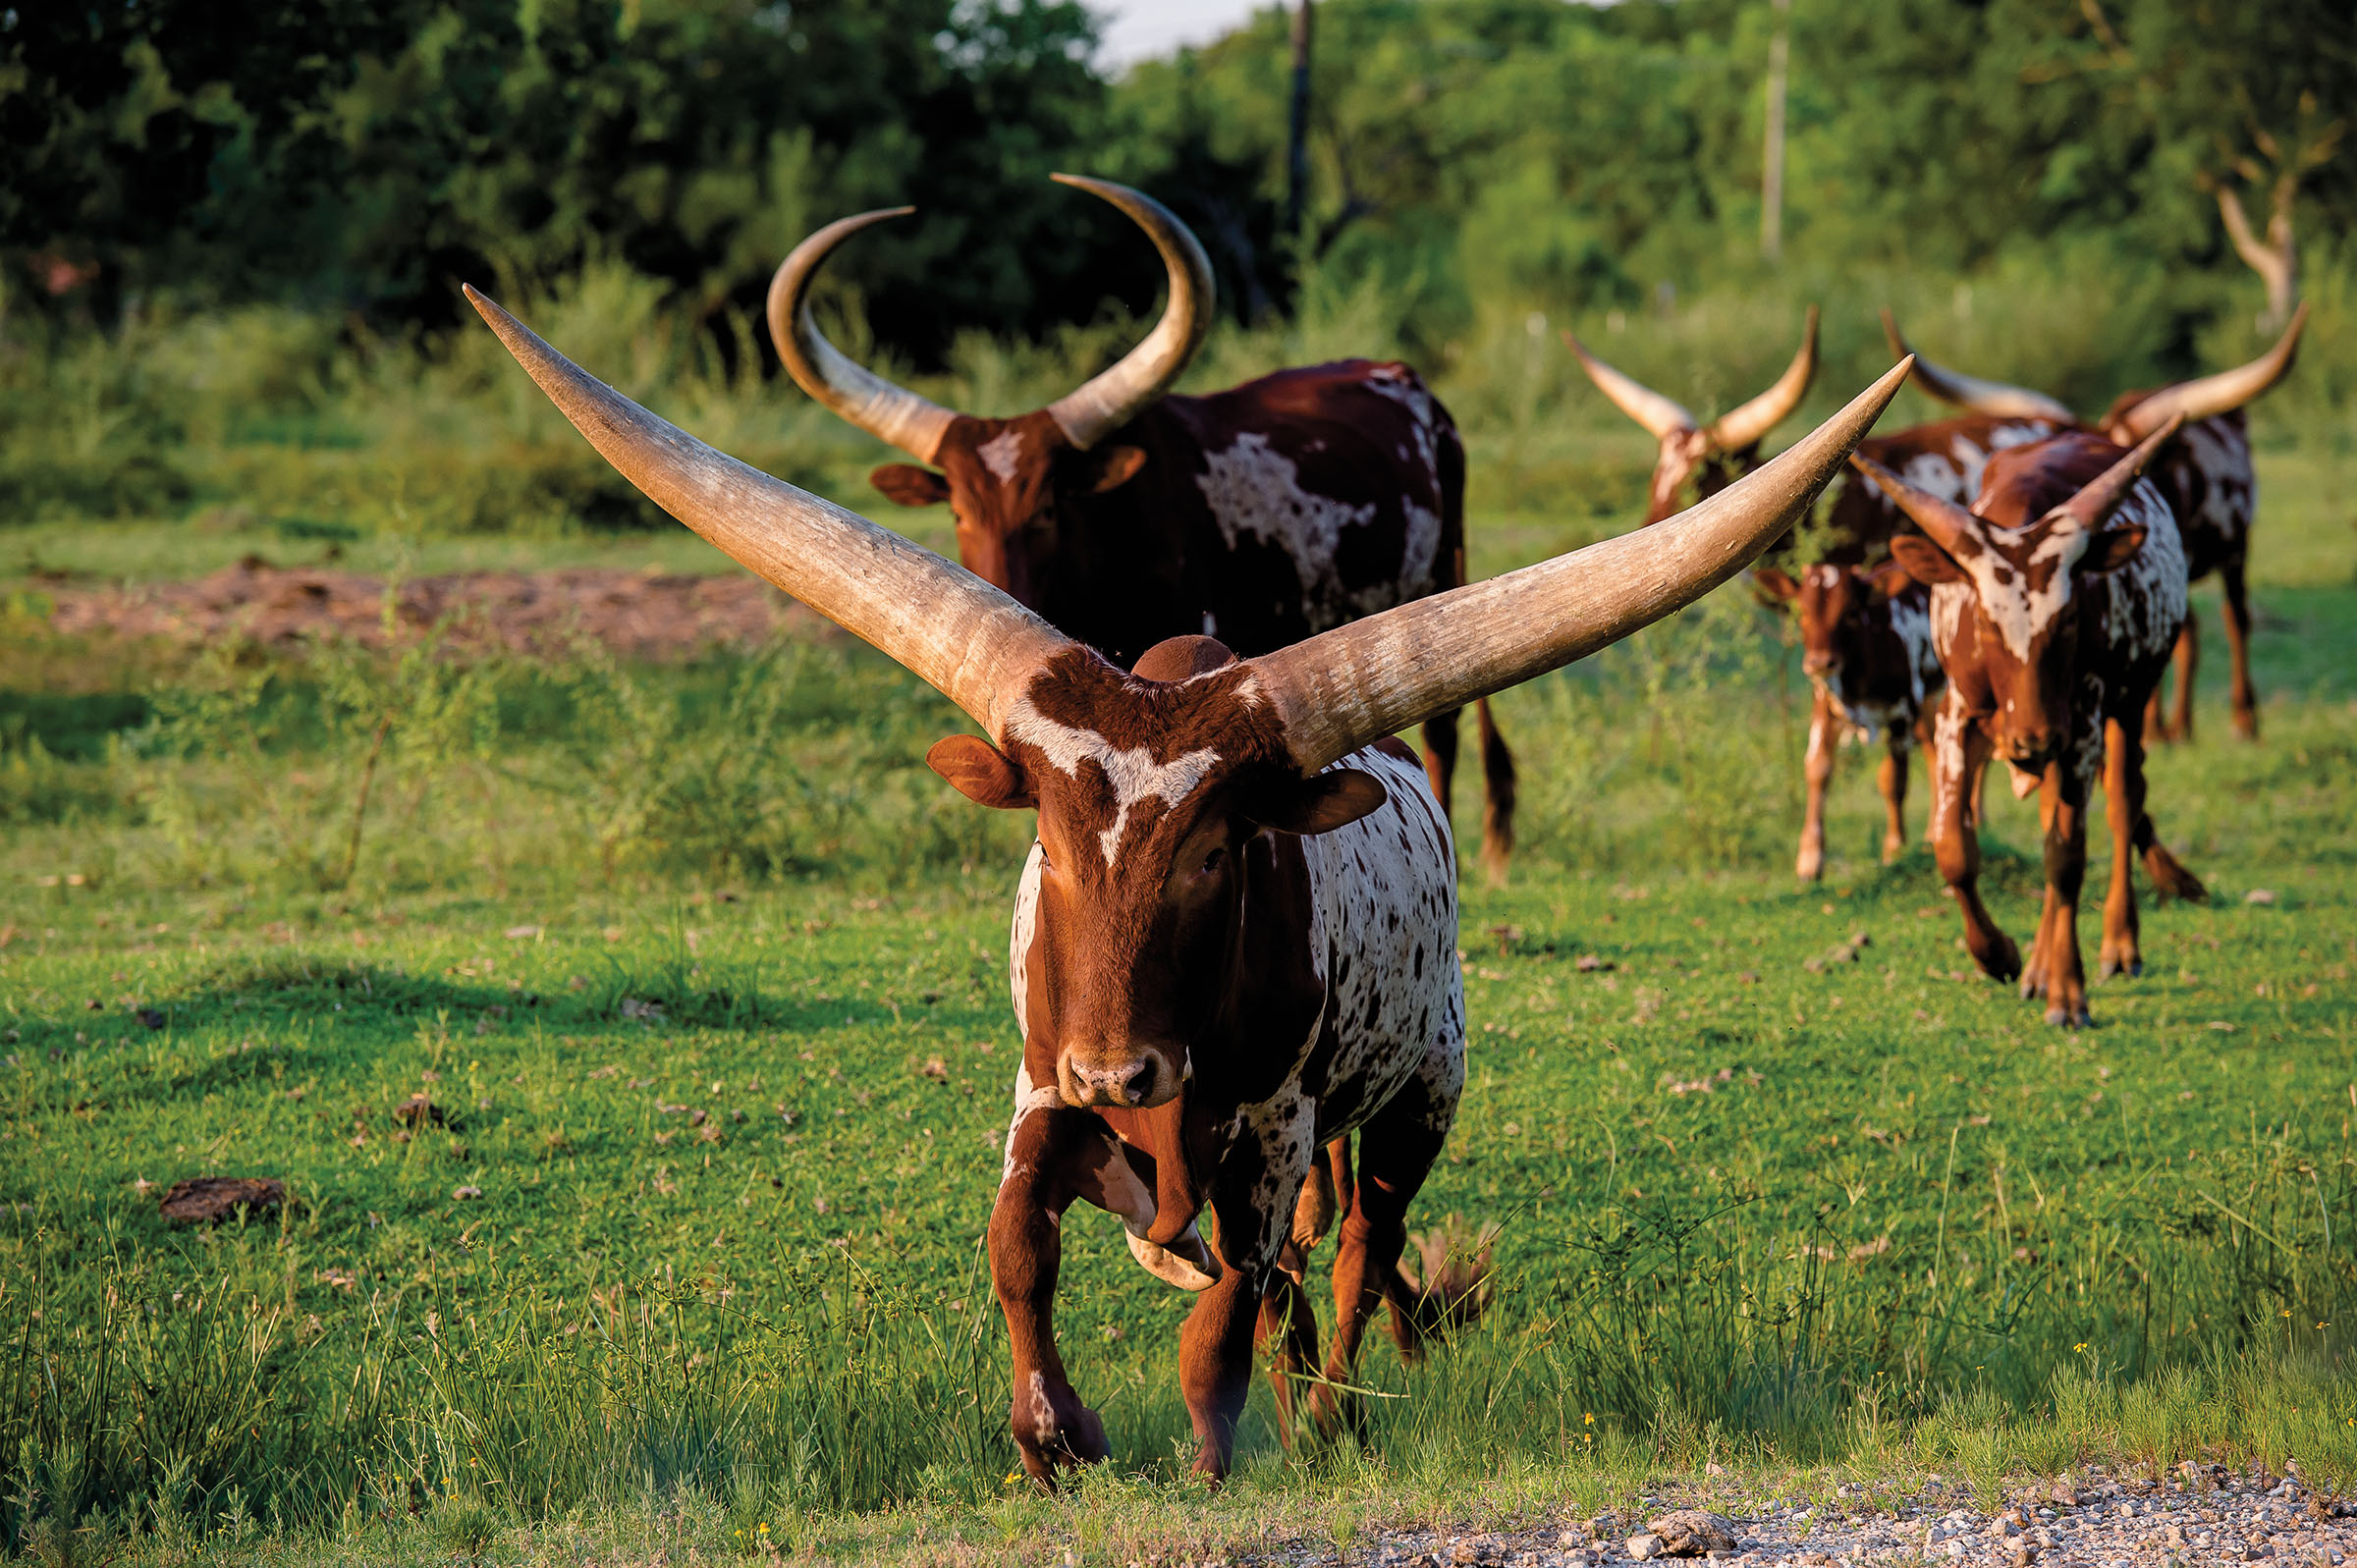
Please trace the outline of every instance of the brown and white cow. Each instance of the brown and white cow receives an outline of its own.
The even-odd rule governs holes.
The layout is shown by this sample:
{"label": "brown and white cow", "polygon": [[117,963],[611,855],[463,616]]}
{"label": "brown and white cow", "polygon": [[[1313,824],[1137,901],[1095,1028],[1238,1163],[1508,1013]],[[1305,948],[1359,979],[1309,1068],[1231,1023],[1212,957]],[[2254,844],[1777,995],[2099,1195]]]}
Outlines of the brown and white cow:
{"label": "brown and white cow", "polygon": [[1821,879],[1824,861],[1824,805],[1838,747],[1846,741],[1886,747],[1877,782],[1888,812],[1882,863],[1894,863],[1907,843],[1904,814],[1910,756],[1931,699],[1944,687],[1945,677],[1932,643],[1929,591],[1891,562],[1872,569],[1822,562],[1802,568],[1797,577],[1774,566],[1757,568],[1756,581],[1774,597],[1793,607],[1800,622],[1804,672],[1813,686],[1813,703],[1804,770],[1807,793],[1795,874],[1805,882]]}
{"label": "brown and white cow", "polygon": [[[945,408],[851,362],[817,330],[809,291],[826,257],[853,234],[913,209],[885,209],[842,219],[807,238],[778,269],[767,300],[771,332],[787,370],[815,401],[920,460],[877,467],[870,479],[886,497],[905,506],[950,504],[964,566],[1121,666],[1168,637],[1208,634],[1244,656],[1261,653],[1465,582],[1462,446],[1449,413],[1406,364],[1358,359],[1286,370],[1205,397],[1168,395],[1212,322],[1214,279],[1199,243],[1177,217],[1145,194],[1114,183],[1058,174],[1054,179],[1102,197],[1138,223],[1157,245],[1169,274],[1169,305],[1153,333],[1121,361],[1049,406],[1010,418],[983,418]],[[1510,852],[1515,781],[1512,759],[1485,701],[1475,705],[1486,788],[1482,860],[1500,878]],[[1453,711],[1424,727],[1429,776],[1445,808],[1450,800],[1458,743]]]}
{"label": "brown and white cow", "polygon": [[[1893,539],[1893,558],[1913,578],[1932,585],[1932,631],[1949,686],[1935,723],[1932,837],[1940,869],[1962,908],[1966,946],[1984,972],[2002,979],[2019,975],[2023,997],[2044,997],[2050,1024],[2090,1023],[2076,923],[2086,860],[2086,809],[2100,774],[2107,788],[2114,851],[2101,951],[2102,975],[2142,972],[2131,866],[2139,851],[2160,893],[2200,898],[2203,887],[2161,845],[2146,808],[2142,730],[2147,700],[2168,660],[2186,612],[2186,566],[2173,510],[2143,471],[2178,429],[2173,418],[2129,452],[2090,432],[2074,431],[1993,458],[1970,510],[1910,487],[1890,469],[1861,456],[1852,462],[1904,509],[1923,533]],[[1978,893],[1979,779],[1993,755],[2008,764],[2017,796],[2040,789],[2047,882],[2040,925],[2025,966],[2015,946],[1992,920]]]}
{"label": "brown and white cow", "polygon": [[[1824,867],[1824,803],[1841,742],[1883,739],[1886,749],[1878,780],[1888,810],[1882,858],[1888,865],[1903,850],[1908,759],[1928,698],[1943,684],[1928,634],[1928,593],[1879,571],[1891,538],[1909,525],[1903,513],[1875,487],[1846,474],[1830,486],[1823,532],[1798,577],[1778,566],[1762,566],[1754,575],[1764,593],[1797,610],[1806,671],[1813,688],[1811,727],[1803,764],[1807,792],[1795,869],[1801,880],[1819,880]],[[1645,521],[1655,522],[1691,491],[1712,495],[1758,464],[1758,441],[1803,398],[1815,366],[1817,317],[1811,309],[1802,348],[1776,387],[1707,427],[1676,403],[1605,363],[1567,334],[1564,339],[1600,391],[1657,438],[1660,448]],[[1976,494],[1985,468],[1995,453],[2050,437],[2068,419],[2030,413],[1980,414],[1926,424],[1864,442],[1859,449],[1925,491],[1961,504]]]}
{"label": "brown and white cow", "polygon": [[[928,763],[978,803],[1037,812],[1037,841],[1016,894],[1010,975],[1024,1041],[1014,1125],[988,1237],[995,1285],[1009,1325],[1014,1376],[1011,1420],[1024,1469],[1039,1480],[1107,1454],[1101,1425],[1070,1384],[1052,1327],[1064,1214],[1077,1200],[1118,1214],[1142,1264],[1199,1296],[1181,1333],[1181,1381],[1205,1474],[1226,1472],[1259,1336],[1274,1335],[1280,1387],[1307,1377],[1316,1357],[1314,1319],[1286,1269],[1299,1264],[1295,1222],[1341,1212],[1337,1340],[1312,1398],[1348,1386],[1352,1355],[1379,1300],[1400,1301],[1404,1213],[1443,1145],[1462,1083],[1464,1027],[1450,830],[1412,764],[1385,738],[1427,718],[1571,662],[1669,614],[1738,572],[1813,500],[1904,379],[1890,373],[1820,430],[1740,484],[1662,526],[1393,609],[1248,660],[1198,634],[1159,644],[1125,673],[977,577],[868,521],[727,458],[619,396],[470,290],[476,307],[557,406],[626,478],[748,568],[885,652],[959,705],[983,731],[938,742]],[[1355,1172],[1329,1162],[1334,1207],[1310,1181],[1320,1151],[1360,1133]]]}
{"label": "brown and white cow", "polygon": [[[2092,426],[2077,419],[2065,406],[2044,394],[1956,372],[1917,357],[1916,383],[1935,398],[1985,415],[2044,418],[2059,429],[2092,429],[2123,447],[2136,444],[2173,418],[2183,421],[2180,435],[2156,460],[2151,476],[2177,514],[2191,581],[2219,573],[2231,673],[2230,719],[2238,736],[2258,737],[2257,698],[2249,668],[2250,614],[2245,576],[2256,499],[2256,481],[2243,407],[2289,373],[2309,310],[2303,302],[2272,350],[2249,365],[2163,388],[2124,394]],[[2198,620],[2189,610],[2175,652],[2176,688],[2171,713],[2165,721],[2157,683],[2146,729],[2158,739],[2191,738],[2193,681],[2198,662]],[[1894,356],[1913,353],[1888,308],[1883,321]]]}

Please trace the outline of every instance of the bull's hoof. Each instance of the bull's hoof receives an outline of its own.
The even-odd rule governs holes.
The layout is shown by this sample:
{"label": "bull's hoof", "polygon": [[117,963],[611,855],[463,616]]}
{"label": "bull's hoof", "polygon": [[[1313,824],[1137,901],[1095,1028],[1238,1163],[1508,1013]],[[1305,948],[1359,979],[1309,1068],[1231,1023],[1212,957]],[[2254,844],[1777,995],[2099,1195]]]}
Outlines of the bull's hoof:
{"label": "bull's hoof", "polygon": [[1974,955],[1976,962],[1986,975],[2001,983],[2014,979],[2022,973],[2022,965],[2017,945],[2009,938],[1999,932],[1986,951],[1976,951]]}
{"label": "bull's hoof", "polygon": [[2175,859],[2167,849],[2157,843],[2144,852],[2145,866],[2158,899],[2175,897],[2190,902],[2207,901],[2207,889],[2199,878]]}
{"label": "bull's hoof", "polygon": [[1824,859],[1822,849],[1803,848],[1795,860],[1795,874],[1797,879],[1805,883],[1815,883],[1822,880]]}
{"label": "bull's hoof", "polygon": [[2131,954],[2124,956],[2106,954],[2101,961],[2098,978],[2107,981],[2116,977],[2140,978],[2145,970],[2139,955]]}
{"label": "bull's hoof", "polygon": [[1893,865],[1903,857],[1907,846],[1905,839],[1901,837],[1892,836],[1885,838],[1881,850],[1881,863],[1886,866]]}
{"label": "bull's hoof", "polygon": [[2231,726],[2233,732],[2238,739],[2255,742],[2260,738],[2258,718],[2255,710],[2238,710],[2232,715]]}
{"label": "bull's hoof", "polygon": [[2093,1022],[2091,1015],[2084,1002],[2068,1003],[2050,1001],[2045,1013],[2045,1020],[2049,1025],[2072,1029],[2090,1027]]}
{"label": "bull's hoof", "polygon": [[1041,1389],[1031,1397],[1041,1403],[1028,1406],[1019,1398],[1013,1412],[1012,1424],[1025,1474],[1045,1487],[1054,1490],[1059,1472],[1101,1462],[1109,1457],[1110,1449],[1098,1414],[1068,1392],[1062,1399]]}

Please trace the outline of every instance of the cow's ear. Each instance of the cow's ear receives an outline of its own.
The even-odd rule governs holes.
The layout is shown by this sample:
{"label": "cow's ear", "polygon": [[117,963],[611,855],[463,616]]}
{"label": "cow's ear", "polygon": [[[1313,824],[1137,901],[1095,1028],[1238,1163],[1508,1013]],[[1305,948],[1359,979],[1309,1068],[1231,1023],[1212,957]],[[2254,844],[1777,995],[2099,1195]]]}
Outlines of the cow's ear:
{"label": "cow's ear", "polygon": [[1777,600],[1789,602],[1796,598],[1800,591],[1799,585],[1789,574],[1775,567],[1762,567],[1754,572],[1755,579],[1763,589]]}
{"label": "cow's ear", "polygon": [[1385,785],[1371,775],[1354,769],[1338,769],[1279,784],[1244,814],[1261,826],[1288,834],[1310,836],[1330,832],[1354,822],[1385,805],[1389,796]]}
{"label": "cow's ear", "polygon": [[1017,765],[977,735],[958,734],[937,741],[926,753],[927,765],[970,800],[993,809],[1030,809],[1037,804]]}
{"label": "cow's ear", "polygon": [[1912,579],[1910,572],[1895,560],[1879,566],[1865,577],[1870,591],[1877,600],[1887,599],[1906,588]]}
{"label": "cow's ear", "polygon": [[903,506],[917,507],[941,504],[950,498],[950,488],[946,476],[934,470],[913,464],[892,463],[876,467],[869,476],[871,486],[888,499]]}
{"label": "cow's ear", "polygon": [[1136,446],[1117,445],[1088,454],[1087,480],[1090,494],[1102,494],[1118,488],[1135,476],[1147,461],[1147,453]]}
{"label": "cow's ear", "polygon": [[1930,540],[1911,535],[1900,535],[1891,540],[1891,545],[1894,564],[1915,581],[1929,585],[1944,582],[1969,581],[1967,574]]}
{"label": "cow's ear", "polygon": [[2078,568],[2093,573],[2110,572],[2127,564],[2144,545],[2148,531],[2143,523],[2110,527],[2093,536]]}

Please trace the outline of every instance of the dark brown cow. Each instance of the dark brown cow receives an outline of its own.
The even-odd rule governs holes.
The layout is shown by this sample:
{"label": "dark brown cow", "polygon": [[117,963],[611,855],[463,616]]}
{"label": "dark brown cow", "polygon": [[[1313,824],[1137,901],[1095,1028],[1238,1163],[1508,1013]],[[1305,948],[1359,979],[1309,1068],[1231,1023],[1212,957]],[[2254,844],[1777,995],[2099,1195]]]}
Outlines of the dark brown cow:
{"label": "dark brown cow", "polygon": [[1904,815],[1910,750],[1918,738],[1928,703],[1946,683],[1930,635],[1930,592],[1890,562],[1873,570],[1823,562],[1803,568],[1797,578],[1776,567],[1758,568],[1755,577],[1773,596],[1794,607],[1800,622],[1804,672],[1813,685],[1813,706],[1804,769],[1807,794],[1795,874],[1805,882],[1821,879],[1824,861],[1824,805],[1838,747],[1846,739],[1866,746],[1879,738],[1886,748],[1877,783],[1888,809],[1882,863],[1894,863],[1907,844]]}
{"label": "dark brown cow", "polygon": [[[485,319],[577,428],[649,497],[749,568],[876,646],[961,706],[984,732],[940,741],[927,760],[976,802],[1037,812],[1037,840],[1016,892],[1010,978],[1024,1041],[1007,1159],[988,1235],[994,1281],[1009,1325],[1015,1379],[1010,1419],[1025,1470],[1040,1480],[1107,1453],[1101,1424],[1070,1385],[1052,1328],[1065,1211],[1081,1200],[1120,1215],[1137,1259],[1161,1277],[1200,1293],[1181,1334],[1181,1380],[1204,1474],[1225,1474],[1258,1338],[1274,1336],[1281,1387],[1316,1364],[1316,1326],[1290,1269],[1338,1209],[1337,1337],[1316,1401],[1349,1384],[1354,1350],[1377,1304],[1403,1301],[1404,1213],[1447,1137],[1462,1081],[1464,1028],[1450,829],[1414,767],[1385,736],[1606,646],[1730,578],[1808,506],[1904,378],[1890,373],[1820,431],[1685,517],[1501,577],[1395,608],[1248,661],[1200,634],[1161,644],[1124,673],[975,576],[856,516],[716,453],[599,383],[470,290]],[[1351,1132],[1362,1132],[1356,1170],[1328,1160],[1332,1204],[1310,1173]]]}
{"label": "dark brown cow", "polygon": [[[1908,758],[1927,700],[1943,682],[1920,611],[1929,601],[1922,588],[1891,598],[1891,580],[1868,569],[1886,558],[1890,539],[1909,526],[1903,513],[1874,486],[1846,475],[1833,485],[1824,533],[1798,578],[1775,566],[1761,567],[1756,579],[1769,596],[1797,608],[1814,705],[1804,767],[1807,796],[1795,869],[1801,880],[1819,880],[1824,866],[1823,806],[1841,742],[1883,740],[1886,750],[1879,781],[1889,816],[1882,856],[1888,864],[1903,849]],[[1812,309],[1801,350],[1777,386],[1705,428],[1677,404],[1599,360],[1567,333],[1564,339],[1598,388],[1661,443],[1645,520],[1653,522],[1691,492],[1710,495],[1758,464],[1758,441],[1803,398],[1815,364],[1816,313]],[[2048,438],[2067,423],[2067,417],[1975,414],[1870,439],[1859,449],[1930,493],[1961,504],[1975,495],[1989,460],[1999,451]]]}
{"label": "dark brown cow", "polygon": [[[1932,584],[1933,634],[1949,685],[1934,729],[1933,840],[1939,866],[1963,910],[1965,943],[1984,972],[2004,980],[2019,974],[2024,997],[2043,996],[2050,1024],[2090,1023],[2076,922],[2086,859],[2086,808],[2100,773],[2107,786],[2114,852],[2101,952],[2102,975],[2142,972],[2131,857],[2139,851],[2159,892],[2199,898],[2202,887],[2160,843],[2146,808],[2141,734],[2147,701],[2168,659],[2185,615],[2186,568],[2173,510],[2142,472],[2178,427],[2173,418],[2130,452],[2088,432],[2072,432],[1994,458],[1971,510],[1914,489],[1869,458],[1853,460],[1924,531],[1892,540],[1893,558],[1915,579]],[[2047,883],[2041,922],[2026,965],[1978,896],[1978,782],[1993,754],[2009,765],[2017,796],[2041,789]]]}
{"label": "dark brown cow", "polygon": [[[2151,476],[2177,515],[2191,581],[2219,573],[2231,671],[2231,717],[2236,734],[2256,739],[2258,730],[2257,697],[2249,670],[2248,645],[2251,623],[2245,577],[2257,484],[2242,407],[2289,373],[2308,312],[2303,303],[2275,345],[2250,365],[2167,387],[2123,394],[2093,426],[2081,422],[2060,403],[2040,393],[1952,371],[1917,357],[1917,382],[1929,395],[1987,415],[2044,418],[2059,429],[2093,429],[2119,445],[2134,445],[2172,418],[2183,420],[2181,435],[2157,460]],[[2158,739],[2191,738],[2193,682],[2198,659],[2198,619],[2189,611],[2175,651],[2176,688],[2172,714],[2164,721],[2160,686],[2156,684],[2147,729]],[[1892,352],[1901,358],[1912,352],[1890,310],[1882,313]]]}
{"label": "dark brown cow", "polygon": [[[767,313],[785,367],[815,401],[927,463],[879,466],[871,482],[901,505],[951,504],[963,565],[1119,665],[1173,635],[1209,634],[1244,656],[1261,653],[1465,582],[1462,446],[1450,415],[1406,364],[1352,360],[1280,372],[1208,397],[1167,396],[1212,321],[1213,278],[1199,243],[1172,213],[1142,193],[1106,181],[1055,176],[1121,208],[1154,239],[1170,275],[1170,304],[1154,332],[1122,361],[1050,406],[1012,418],[980,418],[942,407],[856,365],[818,333],[807,298],[823,260],[850,235],[913,208],[865,212],[825,227],[798,245],[773,278]],[[1514,765],[1485,701],[1475,706],[1486,786],[1482,860],[1493,878],[1503,877],[1513,836]],[[1430,780],[1447,809],[1457,751],[1456,714],[1444,713],[1424,728]]]}

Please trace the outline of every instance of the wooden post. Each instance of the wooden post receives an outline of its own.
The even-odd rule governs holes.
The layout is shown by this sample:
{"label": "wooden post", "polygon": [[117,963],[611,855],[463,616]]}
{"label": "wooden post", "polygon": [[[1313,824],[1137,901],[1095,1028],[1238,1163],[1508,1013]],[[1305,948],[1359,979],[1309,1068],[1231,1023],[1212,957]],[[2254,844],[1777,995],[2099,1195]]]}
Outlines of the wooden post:
{"label": "wooden post", "polygon": [[1773,0],[1778,26],[1771,41],[1767,81],[1761,241],[1763,256],[1771,265],[1781,261],[1782,235],[1782,209],[1786,89],[1790,0]]}

